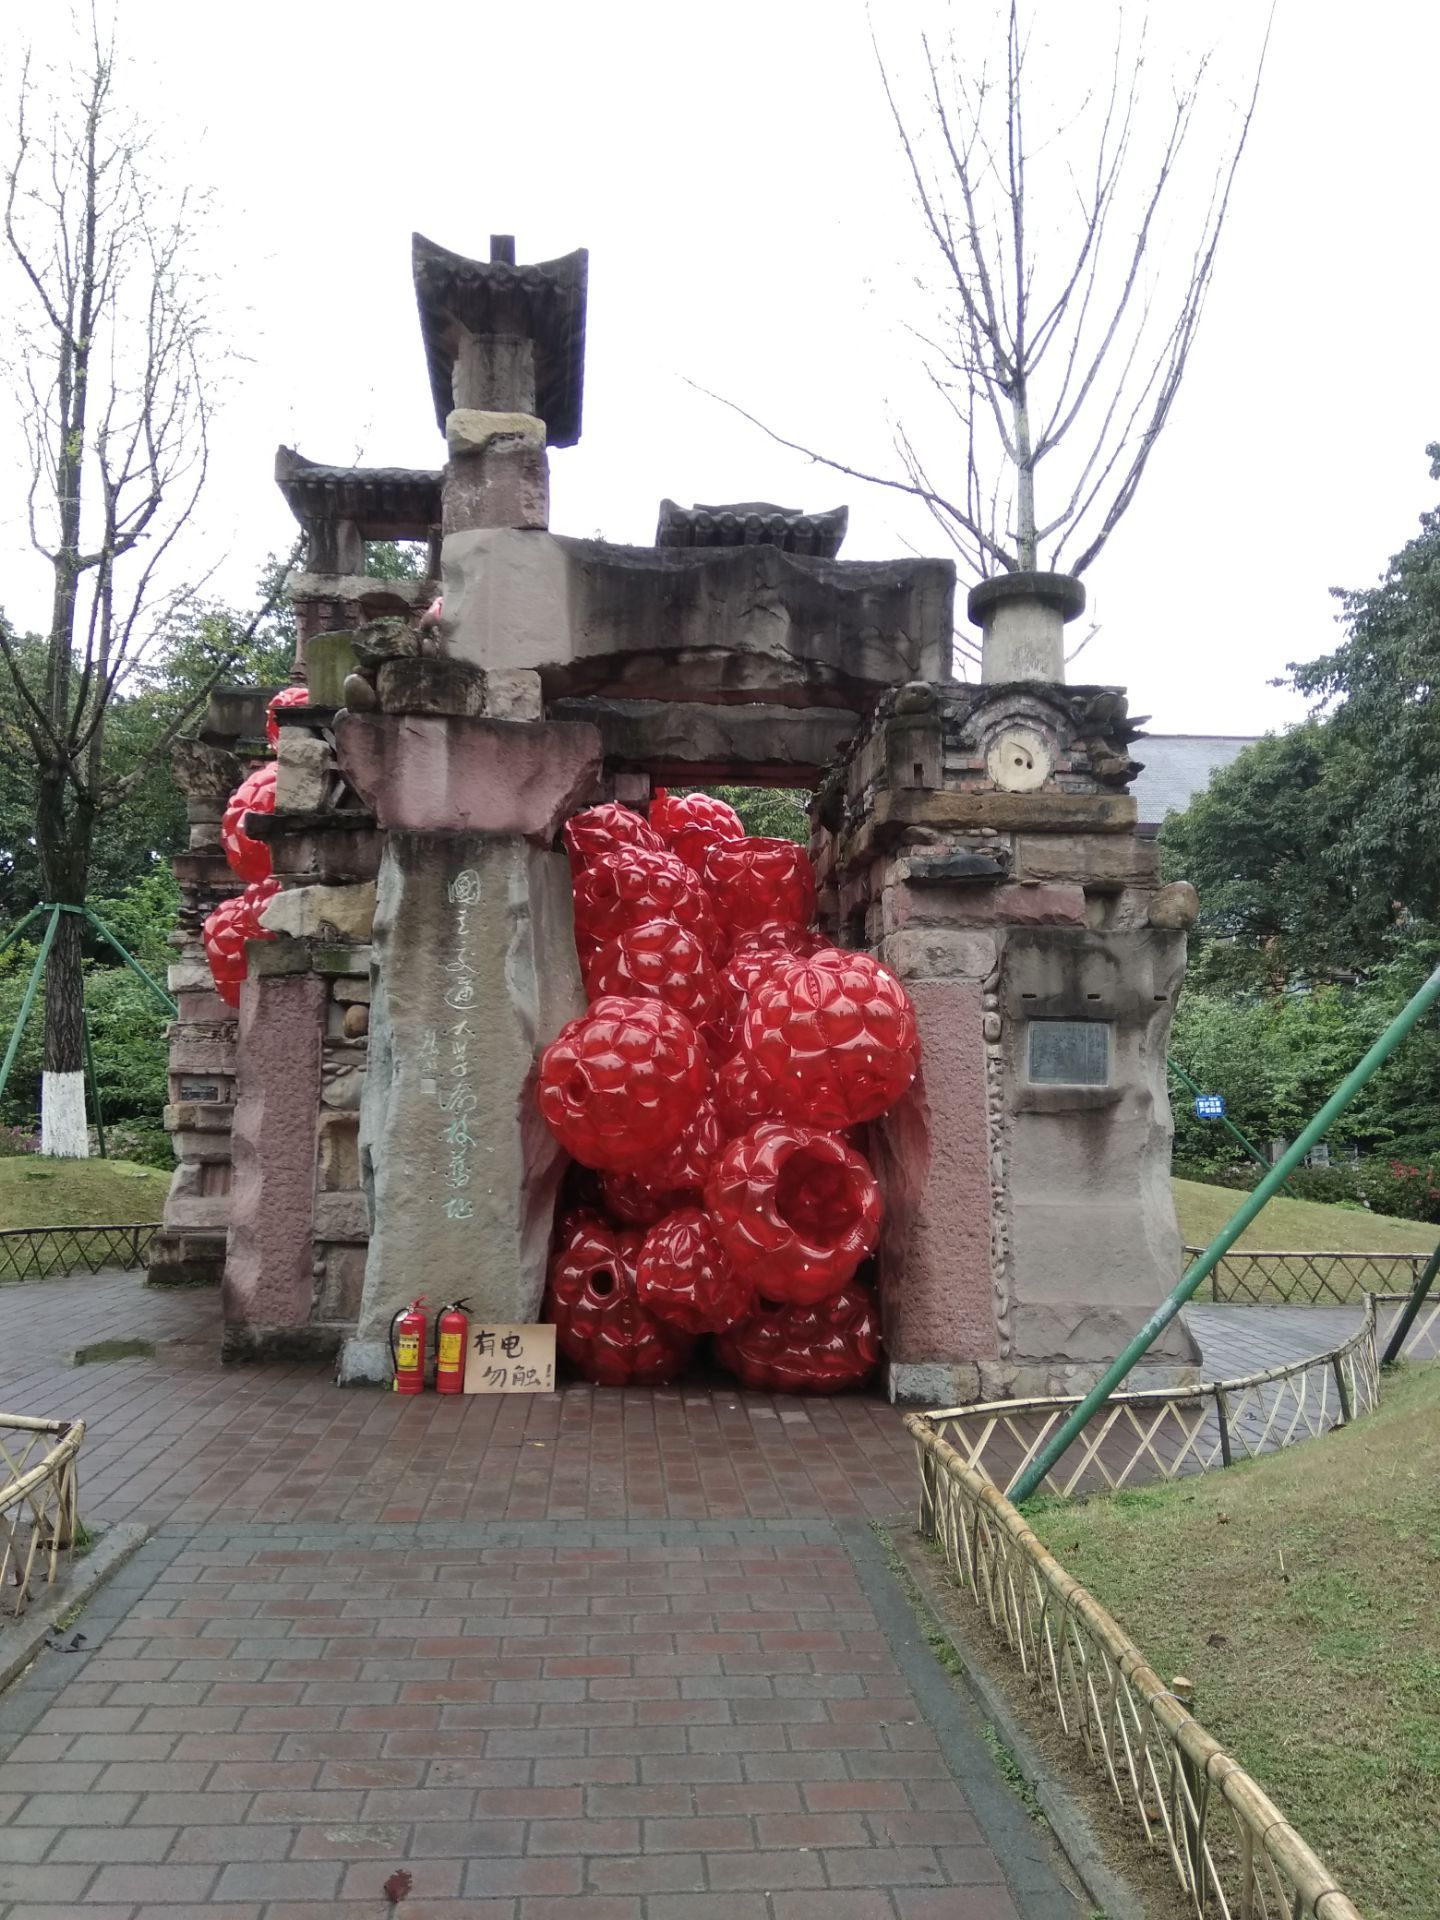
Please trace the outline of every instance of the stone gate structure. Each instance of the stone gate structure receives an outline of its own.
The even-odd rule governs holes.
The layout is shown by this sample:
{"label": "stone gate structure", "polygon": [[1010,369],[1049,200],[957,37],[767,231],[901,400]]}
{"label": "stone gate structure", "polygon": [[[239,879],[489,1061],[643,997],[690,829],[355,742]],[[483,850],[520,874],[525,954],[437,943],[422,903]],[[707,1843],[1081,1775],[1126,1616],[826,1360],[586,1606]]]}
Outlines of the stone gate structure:
{"label": "stone gate structure", "polygon": [[[1170,1192],[1165,1040],[1183,972],[1189,889],[1159,889],[1155,846],[1135,833],[1133,724],[1118,689],[1063,685],[1062,624],[1084,604],[1077,583],[1014,575],[976,589],[968,609],[986,636],[981,684],[951,678],[954,568],[942,560],[841,560],[846,512],[662,503],[652,548],[570,538],[548,531],[548,452],[581,436],[587,255],[521,266],[504,236],[478,262],[415,238],[413,266],[423,342],[447,461],[435,471],[329,468],[282,447],[275,479],[306,535],[306,567],[291,578],[307,704],[281,710],[276,813],[249,819],[284,886],[265,914],[275,938],[252,944],[238,1020],[213,993],[199,934],[207,911],[238,887],[218,847],[223,803],[263,745],[265,691],[218,694],[199,739],[176,750],[192,841],[175,866],[182,890],[168,1116],[179,1161],[152,1261],[155,1277],[222,1279],[225,1356],[333,1353],[344,1381],[388,1379],[387,1323],[408,1298],[468,1296],[478,1313],[521,1322],[538,1316],[561,1163],[532,1101],[537,1053],[583,1005],[560,828],[571,811],[605,797],[644,804],[653,784],[753,783],[809,788],[822,920],[838,943],[877,952],[905,980],[922,1022],[923,1075],[872,1142],[888,1209],[877,1269],[892,1395],[945,1402],[1088,1383],[1173,1282],[1181,1255]],[[396,582],[366,573],[367,541],[425,541],[426,579]],[[1199,1357],[1177,1323],[1151,1361],[1171,1377]],[[441,588],[443,618],[416,618]]]}

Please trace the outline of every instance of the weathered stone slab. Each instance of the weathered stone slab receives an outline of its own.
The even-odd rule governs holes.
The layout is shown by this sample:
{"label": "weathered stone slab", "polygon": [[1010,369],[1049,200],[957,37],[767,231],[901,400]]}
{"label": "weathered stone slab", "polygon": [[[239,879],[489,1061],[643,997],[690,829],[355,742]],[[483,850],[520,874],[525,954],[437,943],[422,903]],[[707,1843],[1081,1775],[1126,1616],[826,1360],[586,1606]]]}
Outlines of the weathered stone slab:
{"label": "weathered stone slab", "polygon": [[374,918],[376,891],[373,881],[335,887],[322,884],[288,889],[273,896],[261,913],[261,925],[270,931],[300,939],[369,941]]}
{"label": "weathered stone slab", "polygon": [[847,562],[789,554],[770,544],[719,549],[635,548],[499,528],[452,533],[444,541],[445,644],[451,653],[486,668],[526,668],[541,672],[548,696],[585,695],[841,706],[864,712],[881,690],[916,679],[946,681],[950,672],[954,568],[946,561]]}
{"label": "weathered stone slab", "polygon": [[392,832],[458,831],[521,836],[549,845],[567,816],[596,795],[601,771],[601,742],[594,727],[555,723],[530,725],[498,720],[346,713],[337,719],[336,736],[341,768],[384,828]]}
{"label": "weathered stone slab", "polygon": [[1159,885],[1159,843],[1127,835],[1074,835],[1021,833],[1015,840],[1015,878],[1038,882],[1059,881],[1108,890]]}
{"label": "weathered stone slab", "polygon": [[[1173,932],[1101,933],[1054,930],[1013,931],[1006,941],[1000,994],[1009,1132],[1004,1187],[1011,1251],[1015,1361],[1031,1366],[1099,1372],[1151,1313],[1180,1272],[1181,1246],[1170,1182],[1171,1127],[1165,1059],[1168,1030],[1184,967],[1184,936]],[[1033,1085],[1027,1067],[1028,1028],[1034,1020],[1100,1022],[1109,1030],[1109,1069],[1103,1086]],[[1176,1320],[1151,1350],[1151,1363],[1191,1364],[1199,1357],[1194,1342]]]}
{"label": "weathered stone slab", "polygon": [[879,956],[903,980],[950,977],[982,981],[993,972],[998,963],[998,948],[994,933],[938,927],[909,929],[888,935],[880,945]]}
{"label": "weathered stone slab", "polygon": [[1120,794],[1071,794],[1049,791],[1013,794],[998,791],[932,790],[911,788],[878,793],[871,816],[842,848],[842,865],[871,856],[877,847],[894,843],[908,827],[928,827],[938,830],[971,831],[988,828],[1003,833],[1132,833],[1138,817],[1134,797]]}
{"label": "weathered stone slab", "polygon": [[327,806],[336,774],[333,754],[323,739],[288,727],[282,734],[277,760],[276,807],[278,811],[317,811]]}
{"label": "weathered stone slab", "polygon": [[1177,881],[1159,890],[1149,903],[1149,922],[1151,926],[1166,930],[1184,930],[1194,925],[1199,916],[1200,904],[1196,889],[1188,881]]}
{"label": "weathered stone slab", "polygon": [[551,702],[552,719],[588,722],[599,728],[608,768],[646,770],[658,783],[725,781],[738,774],[760,781],[806,785],[825,774],[854,735],[858,722],[854,714],[834,707],[809,709],[763,703],[734,706],[689,701],[567,699]]}
{"label": "weathered stone slab", "polygon": [[243,1344],[227,1341],[225,1353],[256,1352],[256,1336],[264,1330],[302,1328],[309,1318],[312,1294],[311,1253],[315,1181],[316,1119],[319,1097],[325,985],[317,976],[248,978],[241,990],[239,1076],[231,1139],[233,1179],[223,1303],[226,1325],[246,1330]]}
{"label": "weathered stone slab", "polygon": [[913,927],[964,928],[1019,926],[1084,925],[1086,906],[1084,889],[1076,885],[1006,884],[977,886],[964,884],[911,886],[898,882],[883,889],[885,932]]}
{"label": "weathered stone slab", "polygon": [[482,670],[467,661],[429,656],[385,661],[379,668],[376,683],[380,709],[388,714],[478,717],[485,711],[486,677]]}
{"label": "weathered stone slab", "polygon": [[369,1062],[361,1118],[361,1156],[372,1227],[360,1324],[343,1354],[341,1376],[348,1380],[385,1380],[391,1370],[385,1335],[392,1314],[422,1290],[433,1300],[465,1294],[476,1313],[518,1323],[538,1317],[562,1156],[540,1119],[533,1092],[539,1051],[584,1004],[574,947],[569,873],[564,855],[536,850],[521,838],[395,833],[389,839],[379,881]]}

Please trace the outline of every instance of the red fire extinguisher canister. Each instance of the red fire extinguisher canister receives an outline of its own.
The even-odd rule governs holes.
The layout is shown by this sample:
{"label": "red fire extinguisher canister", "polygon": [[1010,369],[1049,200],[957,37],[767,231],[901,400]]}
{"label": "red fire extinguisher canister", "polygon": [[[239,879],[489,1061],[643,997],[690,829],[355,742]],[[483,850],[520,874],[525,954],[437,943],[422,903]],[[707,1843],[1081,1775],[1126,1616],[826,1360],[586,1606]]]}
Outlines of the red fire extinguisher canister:
{"label": "red fire extinguisher canister", "polygon": [[422,1298],[416,1298],[408,1307],[397,1312],[392,1318],[389,1331],[390,1346],[395,1369],[394,1391],[404,1394],[416,1394],[423,1391],[425,1382],[425,1362],[427,1339],[427,1321]]}
{"label": "red fire extinguisher canister", "polygon": [[461,1299],[443,1308],[437,1320],[437,1354],[434,1389],[441,1394],[463,1393],[469,1334],[469,1322],[464,1309],[469,1303]]}

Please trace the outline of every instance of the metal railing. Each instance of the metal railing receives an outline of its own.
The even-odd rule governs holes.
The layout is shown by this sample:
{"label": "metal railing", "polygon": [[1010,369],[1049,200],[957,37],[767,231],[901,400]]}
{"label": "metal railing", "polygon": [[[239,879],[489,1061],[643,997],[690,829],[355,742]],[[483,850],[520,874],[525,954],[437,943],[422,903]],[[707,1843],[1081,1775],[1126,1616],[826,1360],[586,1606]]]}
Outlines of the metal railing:
{"label": "metal railing", "polygon": [[1164,1849],[1193,1914],[1234,1920],[1360,1920],[1360,1915],[1325,1866],[1249,1774],[1201,1726],[1092,1595],[1066,1572],[1001,1492],[963,1459],[924,1415],[905,1419],[918,1447],[921,1479],[920,1530],[942,1549],[950,1572],[1055,1712],[1066,1733],[1083,1741],[1090,1760],[1153,1845]]}
{"label": "metal railing", "polygon": [[26,1610],[39,1568],[47,1585],[54,1582],[62,1554],[73,1553],[79,1527],[77,1459],[85,1431],[84,1422],[44,1421],[17,1415],[0,1415],[0,1464],[5,1476],[0,1485],[0,1603],[16,1616]]}
{"label": "metal railing", "polygon": [[[1219,1258],[1209,1276],[1209,1297],[1213,1302],[1235,1304],[1359,1304],[1368,1293],[1388,1294],[1412,1289],[1430,1257],[1429,1252],[1391,1253],[1232,1250]],[[1183,1251],[1186,1266],[1201,1256],[1202,1249],[1186,1246]]]}
{"label": "metal railing", "polygon": [[92,1225],[0,1230],[0,1284],[82,1271],[94,1274],[106,1267],[140,1268],[161,1223]]}

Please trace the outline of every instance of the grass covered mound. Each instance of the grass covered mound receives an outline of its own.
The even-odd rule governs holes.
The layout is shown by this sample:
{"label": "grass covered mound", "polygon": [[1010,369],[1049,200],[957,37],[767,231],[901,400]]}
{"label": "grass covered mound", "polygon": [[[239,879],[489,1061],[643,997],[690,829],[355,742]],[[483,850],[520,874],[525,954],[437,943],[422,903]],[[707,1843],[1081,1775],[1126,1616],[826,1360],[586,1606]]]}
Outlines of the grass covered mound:
{"label": "grass covered mound", "polygon": [[160,1221],[170,1177],[166,1172],[122,1160],[63,1160],[28,1154],[0,1159],[0,1229],[97,1224],[134,1224]]}
{"label": "grass covered mound", "polygon": [[1440,1881],[1440,1444],[1440,1362],[1387,1375],[1378,1412],[1323,1439],[1201,1479],[1074,1503],[1035,1502],[1032,1523],[1063,1564],[1114,1615],[1162,1676],[1185,1674],[1196,1684],[1196,1717],[1258,1780],[1371,1920],[1433,1920]]}

